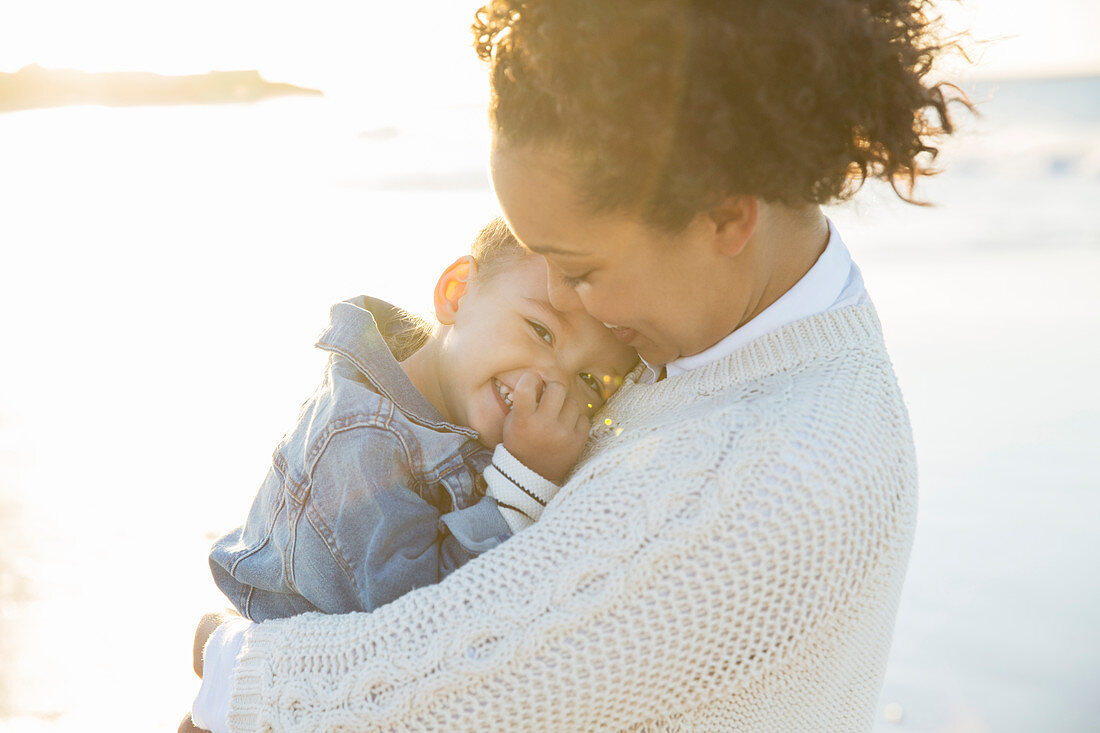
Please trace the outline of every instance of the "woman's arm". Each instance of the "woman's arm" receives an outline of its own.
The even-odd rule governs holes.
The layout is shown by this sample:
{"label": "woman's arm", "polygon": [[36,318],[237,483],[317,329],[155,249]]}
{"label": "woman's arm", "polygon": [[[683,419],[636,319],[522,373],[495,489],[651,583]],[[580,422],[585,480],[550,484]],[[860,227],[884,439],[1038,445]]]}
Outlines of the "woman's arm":
{"label": "woman's arm", "polygon": [[[229,611],[206,614],[197,626],[193,648],[193,666],[202,682],[189,716],[185,719],[185,723],[213,733],[227,733],[229,704],[232,694],[236,660],[243,646],[246,632],[257,625]],[[181,731],[186,728],[181,723]]]}
{"label": "woman's arm", "polygon": [[819,462],[815,454],[774,444],[752,461],[729,450],[729,433],[685,424],[680,433],[635,443],[629,451],[609,451],[586,465],[537,524],[435,585],[415,591],[368,615],[332,616],[309,615],[265,623],[251,630],[239,661],[229,719],[231,730],[320,730],[344,726],[358,730],[614,730],[694,709],[781,665],[837,612],[875,565],[880,548],[904,545],[904,524],[890,513],[897,486],[869,483]]}
{"label": "woman's arm", "polygon": [[[513,532],[529,526],[539,517],[546,502],[554,496],[558,487],[532,471],[516,459],[502,446],[497,446],[492,462],[486,473],[487,493],[494,501],[483,501],[469,508],[443,514],[440,520],[447,536],[443,537],[444,551],[448,543],[457,542],[471,553],[477,553],[479,546],[489,544],[484,538],[498,535],[502,513]],[[257,624],[243,623],[236,614],[212,613],[203,617],[196,630],[193,652],[193,669],[203,681],[193,707],[193,718],[208,730],[219,733],[229,730],[227,721],[229,700],[232,694],[236,659],[245,642],[246,634]]]}

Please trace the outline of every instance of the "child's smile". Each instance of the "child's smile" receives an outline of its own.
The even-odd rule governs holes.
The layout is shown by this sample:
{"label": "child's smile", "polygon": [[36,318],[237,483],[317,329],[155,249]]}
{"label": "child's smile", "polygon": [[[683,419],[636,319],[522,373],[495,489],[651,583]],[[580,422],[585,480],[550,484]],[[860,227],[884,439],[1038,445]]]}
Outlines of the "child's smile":
{"label": "child's smile", "polygon": [[513,406],[512,393],[512,389],[495,378],[493,381],[496,387],[505,412],[510,412]]}
{"label": "child's smile", "polygon": [[483,443],[489,446],[502,442],[503,423],[515,405],[517,383],[526,372],[537,376],[536,400],[549,383],[559,383],[565,388],[567,399],[574,401],[589,414],[601,406],[637,361],[634,351],[617,340],[603,325],[582,311],[565,313],[555,310],[549,303],[545,265],[540,258],[521,255],[484,278],[471,275],[437,347],[436,366],[439,399],[445,415],[454,422],[476,428]]}

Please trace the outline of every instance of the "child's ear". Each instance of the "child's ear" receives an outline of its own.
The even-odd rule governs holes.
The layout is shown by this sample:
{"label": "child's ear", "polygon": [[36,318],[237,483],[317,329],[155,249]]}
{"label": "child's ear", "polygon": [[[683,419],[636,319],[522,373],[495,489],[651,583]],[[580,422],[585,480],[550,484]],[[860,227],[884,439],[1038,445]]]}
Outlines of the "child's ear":
{"label": "child's ear", "polygon": [[434,301],[436,318],[441,324],[448,325],[453,324],[459,305],[460,300],[467,294],[470,282],[476,273],[476,263],[470,255],[464,255],[446,268],[436,284],[434,295]]}

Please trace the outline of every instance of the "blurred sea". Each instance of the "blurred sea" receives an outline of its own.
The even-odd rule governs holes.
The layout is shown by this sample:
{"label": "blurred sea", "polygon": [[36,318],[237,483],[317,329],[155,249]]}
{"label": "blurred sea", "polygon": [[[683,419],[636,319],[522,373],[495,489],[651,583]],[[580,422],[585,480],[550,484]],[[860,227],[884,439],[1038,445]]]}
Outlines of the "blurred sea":
{"label": "blurred sea", "polygon": [[[273,447],[315,384],[325,359],[311,347],[332,302],[366,291],[426,312],[435,276],[496,211],[485,173],[488,140],[482,107],[412,107],[336,99],[280,99],[249,106],[51,109],[0,115],[0,617],[0,731],[173,730],[197,687],[189,663],[193,625],[203,611],[224,605],[207,577],[208,542],[243,519]],[[915,429],[921,472],[920,521],[876,731],[1087,731],[1100,726],[1100,535],[1095,527],[1100,510],[1100,392],[1092,381],[1100,368],[1100,77],[984,83],[969,89],[983,111],[941,155],[946,172],[919,190],[934,208],[903,206],[881,187],[868,186],[853,203],[831,208],[879,309]]]}

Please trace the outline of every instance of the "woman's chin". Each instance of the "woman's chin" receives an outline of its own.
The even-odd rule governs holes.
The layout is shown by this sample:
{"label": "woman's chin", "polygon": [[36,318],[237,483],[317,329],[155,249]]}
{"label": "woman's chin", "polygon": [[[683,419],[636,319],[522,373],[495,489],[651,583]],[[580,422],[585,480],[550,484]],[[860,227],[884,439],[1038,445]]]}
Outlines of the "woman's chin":
{"label": "woman's chin", "polygon": [[631,345],[637,352],[640,358],[647,364],[653,366],[661,366],[679,357],[679,353],[667,346],[659,345],[639,336],[635,338]]}

